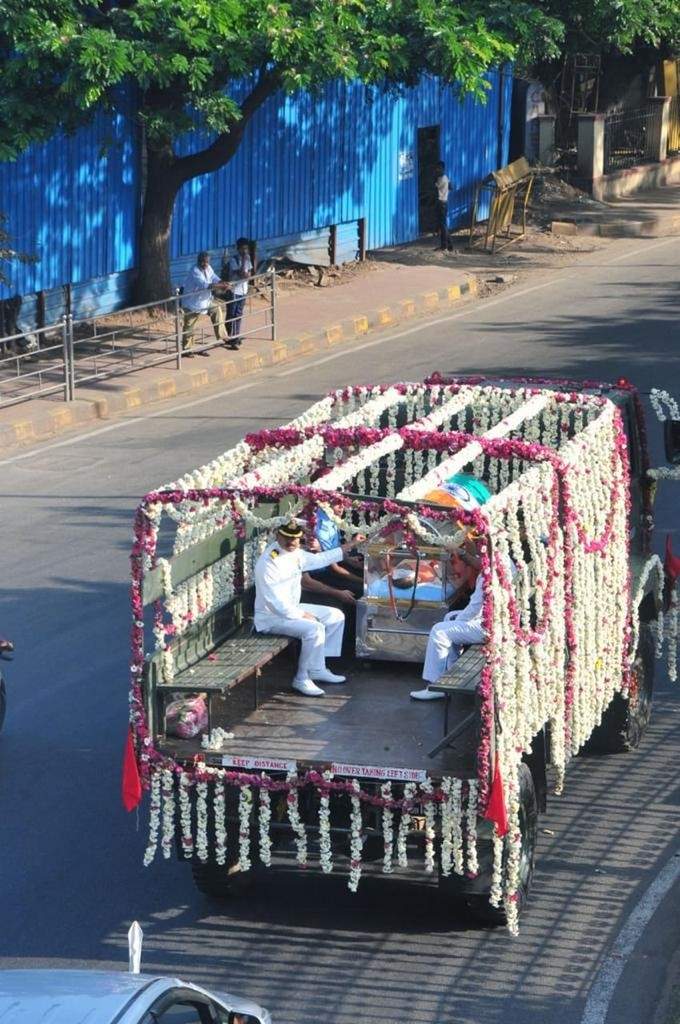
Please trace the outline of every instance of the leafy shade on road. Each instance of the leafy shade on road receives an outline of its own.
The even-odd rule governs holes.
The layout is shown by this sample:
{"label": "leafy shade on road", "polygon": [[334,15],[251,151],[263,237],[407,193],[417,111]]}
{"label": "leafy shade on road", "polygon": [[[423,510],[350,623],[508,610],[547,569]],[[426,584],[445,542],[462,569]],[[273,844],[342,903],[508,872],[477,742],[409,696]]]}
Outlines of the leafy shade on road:
{"label": "leafy shade on road", "polygon": [[[488,87],[484,72],[512,58],[524,64],[558,57],[563,37],[587,37],[591,46],[606,42],[625,49],[638,37],[648,41],[673,40],[679,35],[680,14],[676,0],[473,0],[135,0],[5,0],[0,6],[0,159],[12,159],[32,142],[49,138],[57,128],[73,129],[103,106],[115,107],[131,85],[144,131],[147,182],[140,235],[138,300],[152,301],[170,293],[168,244],[175,198],[183,183],[226,165],[239,147],[246,125],[262,104],[277,90],[316,89],[339,77],[392,87],[411,84],[426,72],[459,84],[460,91],[483,98]],[[192,126],[206,132],[204,148],[179,157],[177,141]]]}

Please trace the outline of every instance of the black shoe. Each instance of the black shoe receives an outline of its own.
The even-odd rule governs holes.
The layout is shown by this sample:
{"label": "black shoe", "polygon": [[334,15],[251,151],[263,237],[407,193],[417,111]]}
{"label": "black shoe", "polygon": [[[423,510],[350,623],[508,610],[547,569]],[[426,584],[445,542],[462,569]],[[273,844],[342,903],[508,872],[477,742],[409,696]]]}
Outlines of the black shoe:
{"label": "black shoe", "polygon": [[209,357],[209,352],[207,351],[198,351],[196,354],[199,356],[205,357]]}
{"label": "black shoe", "polygon": [[183,352],[182,354],[183,358],[194,358],[194,353],[192,352]]}

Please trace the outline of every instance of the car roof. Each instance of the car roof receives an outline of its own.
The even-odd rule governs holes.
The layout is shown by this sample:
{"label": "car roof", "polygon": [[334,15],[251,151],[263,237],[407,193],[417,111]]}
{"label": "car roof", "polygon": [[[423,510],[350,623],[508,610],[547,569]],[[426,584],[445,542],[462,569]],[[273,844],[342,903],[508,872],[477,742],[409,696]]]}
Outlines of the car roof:
{"label": "car roof", "polygon": [[142,1016],[147,1007],[165,992],[177,988],[194,991],[216,999],[227,1008],[268,1022],[271,1018],[267,1010],[255,1002],[221,991],[211,991],[173,977],[132,974],[120,971],[53,969],[0,969],[0,1024],[70,1024],[114,1024]]}
{"label": "car roof", "polygon": [[[87,970],[39,969],[13,970],[0,970],[0,1024],[39,1024],[44,1021],[54,1024],[105,1024],[116,1020],[141,993],[153,986],[158,996],[165,988],[182,984],[174,979],[160,979],[146,975],[135,975],[123,972]],[[157,985],[161,980],[167,985]]]}

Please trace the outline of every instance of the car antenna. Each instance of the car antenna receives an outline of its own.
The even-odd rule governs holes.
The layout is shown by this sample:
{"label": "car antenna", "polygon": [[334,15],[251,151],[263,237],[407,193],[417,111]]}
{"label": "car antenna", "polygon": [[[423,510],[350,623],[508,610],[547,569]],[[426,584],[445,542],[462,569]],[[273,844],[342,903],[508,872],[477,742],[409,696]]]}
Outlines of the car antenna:
{"label": "car antenna", "polygon": [[128,933],[129,963],[129,974],[140,974],[143,937],[143,932],[141,927],[137,921],[133,921]]}

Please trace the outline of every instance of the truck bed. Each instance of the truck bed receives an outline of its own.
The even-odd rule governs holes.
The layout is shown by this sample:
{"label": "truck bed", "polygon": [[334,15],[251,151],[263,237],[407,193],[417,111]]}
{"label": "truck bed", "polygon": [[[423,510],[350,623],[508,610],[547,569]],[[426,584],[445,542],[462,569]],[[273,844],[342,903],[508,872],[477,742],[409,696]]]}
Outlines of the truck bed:
{"label": "truck bed", "polygon": [[[333,666],[348,677],[345,685],[323,684],[326,696],[313,698],[300,695],[291,689],[292,665],[284,655],[275,659],[263,672],[258,684],[258,707],[254,708],[254,679],[240,683],[218,700],[213,700],[211,727],[220,726],[235,735],[217,755],[207,755],[208,762],[220,761],[222,756],[269,758],[296,762],[301,767],[317,767],[340,763],[427,772],[433,776],[458,775],[465,778],[474,773],[475,729],[471,726],[455,741],[431,759],[427,754],[444,736],[445,700],[420,702],[410,699],[409,691],[423,687],[417,666],[399,663],[343,661]],[[167,738],[159,746],[179,760],[190,759],[201,750],[200,742]],[[450,704],[448,729],[453,729],[457,720],[470,711],[470,702],[453,695]]]}

